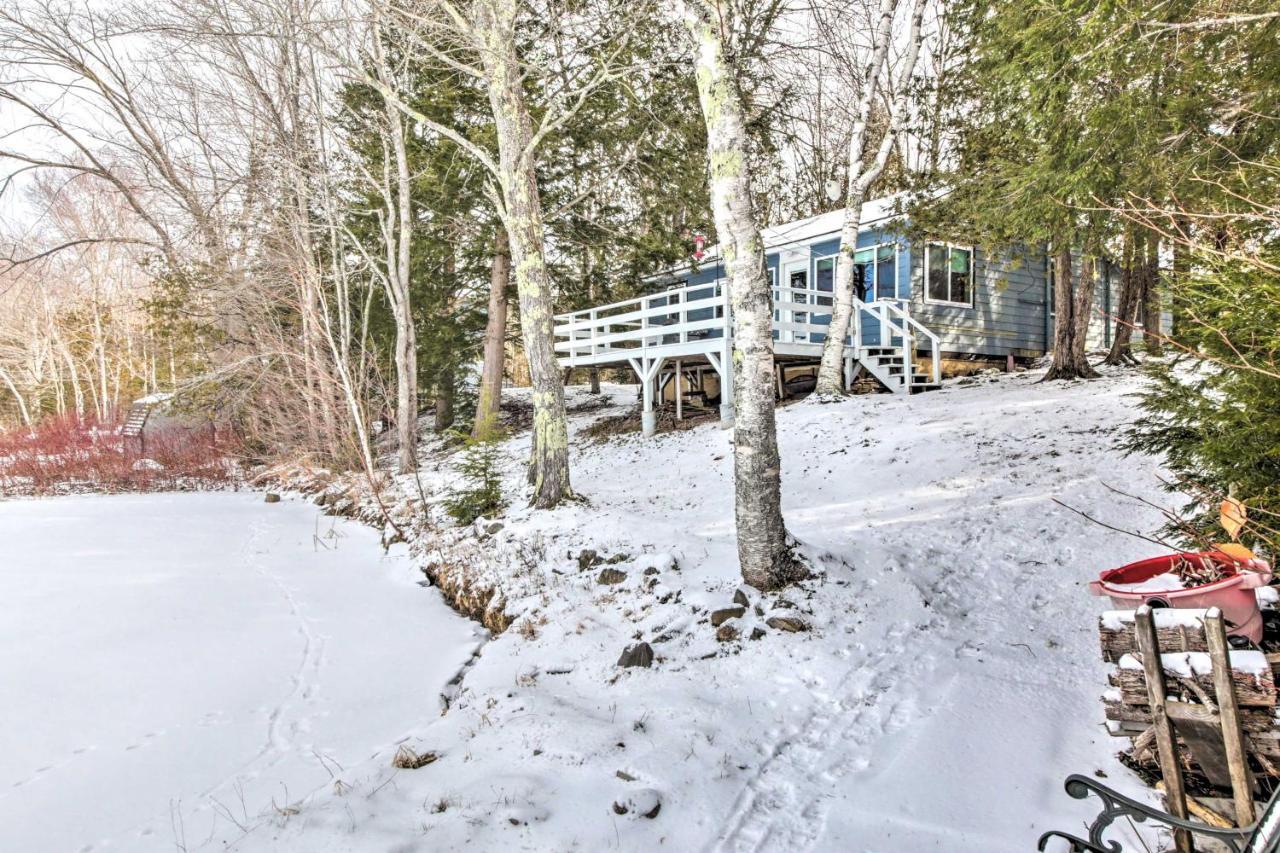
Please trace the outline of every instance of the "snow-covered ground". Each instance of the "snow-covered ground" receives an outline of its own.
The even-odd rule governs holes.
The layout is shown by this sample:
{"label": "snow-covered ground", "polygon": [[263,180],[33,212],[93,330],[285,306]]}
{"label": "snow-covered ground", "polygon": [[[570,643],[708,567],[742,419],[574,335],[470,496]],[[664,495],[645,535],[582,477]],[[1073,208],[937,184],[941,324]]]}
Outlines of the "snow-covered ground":
{"label": "snow-covered ground", "polygon": [[[266,826],[249,847],[298,851],[366,849],[361,839],[399,832],[403,850],[503,849],[620,850],[1026,851],[1046,828],[1080,829],[1096,806],[1067,798],[1061,782],[1070,772],[1097,773],[1128,792],[1151,796],[1113,757],[1121,742],[1105,734],[1099,697],[1106,681],[1097,646],[1096,619],[1103,606],[1085,590],[1097,571],[1150,553],[1148,545],[1090,523],[1053,502],[1055,497],[1119,527],[1151,531],[1159,514],[1108,490],[1104,482],[1159,500],[1157,464],[1117,450],[1118,428],[1134,416],[1132,373],[1075,384],[1037,384],[1037,373],[986,378],[909,399],[878,395],[827,405],[804,403],[779,410],[787,523],[820,565],[821,577],[779,594],[753,594],[735,640],[718,641],[708,613],[730,605],[739,588],[733,542],[730,435],[713,424],[649,439],[633,434],[595,444],[579,434],[573,444],[573,481],[586,502],[547,513],[524,509],[520,496],[527,435],[507,443],[504,468],[513,504],[496,533],[445,530],[420,542],[420,560],[458,564],[495,584],[516,624],[484,648],[449,711],[422,732],[442,760],[413,773],[395,772],[378,760],[351,769],[345,778],[360,796],[318,796],[290,821]],[[575,432],[634,401],[634,388],[607,387],[610,407],[587,412],[585,388],[570,393]],[[428,453],[423,489],[439,496],[454,478],[455,459]],[[619,668],[619,654],[640,640],[655,649],[652,668]],[[777,613],[801,617],[811,630],[788,634],[765,624]],[[584,548],[611,562],[582,569]],[[625,573],[620,583],[601,583],[605,568]]]}
{"label": "snow-covered ground", "polygon": [[[975,380],[909,399],[876,394],[829,405],[805,402],[778,411],[787,523],[817,564],[820,576],[781,593],[748,596],[735,639],[720,639],[707,618],[740,592],[733,541],[731,435],[711,423],[682,433],[573,441],[573,484],[585,500],[548,513],[528,510],[521,499],[527,434],[506,443],[502,466],[512,506],[498,524],[428,531],[414,544],[417,562],[457,566],[493,587],[515,625],[482,647],[442,715],[435,697],[475,642],[396,561],[373,570],[375,535],[350,529],[334,553],[311,546],[312,513],[297,499],[273,508],[236,495],[131,500],[160,502],[137,559],[92,560],[119,537],[101,520],[76,535],[67,516],[107,512],[124,524],[130,505],[106,498],[0,505],[0,523],[24,542],[49,539],[31,524],[59,531],[50,547],[65,571],[5,566],[5,599],[21,601],[19,624],[2,626],[4,682],[37,685],[22,694],[21,786],[0,794],[0,828],[32,816],[86,828],[139,850],[138,827],[172,848],[166,804],[184,803],[187,850],[378,851],[504,850],[1027,851],[1046,828],[1080,829],[1097,805],[1070,800],[1061,788],[1068,773],[1098,773],[1123,790],[1152,796],[1113,758],[1121,743],[1105,734],[1099,697],[1106,684],[1095,632],[1101,605],[1085,588],[1098,571],[1148,554],[1151,546],[1095,525],[1053,502],[1056,497],[1115,526],[1150,532],[1159,514],[1103,484],[1159,500],[1157,464],[1116,449],[1119,427],[1134,416],[1132,373],[1084,383],[1037,385],[1037,373]],[[196,740],[203,712],[243,705],[243,756],[216,735]],[[574,432],[633,403],[634,388],[609,386],[607,407],[585,410],[586,389],[570,389]],[[432,503],[456,482],[456,459],[427,446],[421,487]],[[320,699],[336,706],[331,719],[312,711],[305,691],[315,655],[297,633],[327,636]],[[272,792],[284,808],[242,818],[231,782],[248,767],[258,801]],[[138,719],[134,695],[185,708],[182,728]],[[414,770],[391,767],[390,746],[402,736],[440,760]],[[115,803],[138,785],[161,803],[138,819],[117,819]],[[240,821],[192,828],[213,790]],[[641,640],[654,648],[652,667],[619,668],[619,654]],[[154,740],[179,746],[163,765],[129,768]],[[335,750],[332,780],[306,752],[311,744]],[[792,634],[767,624],[777,614],[801,620],[809,630]],[[274,780],[295,765],[300,776],[286,796]],[[160,555],[180,538],[185,558]]]}
{"label": "snow-covered ground", "polygon": [[[133,496],[87,496],[0,503],[0,833],[0,850],[31,853],[221,849],[251,826],[289,819],[298,802],[320,788],[331,792],[346,768],[371,760],[388,766],[401,741],[418,746],[415,731],[440,714],[442,690],[472,655],[482,632],[446,607],[436,590],[417,587],[418,574],[404,554],[384,557],[376,532],[356,523],[320,517],[316,508],[299,502],[264,505],[261,494],[210,493]],[[371,837],[369,849],[388,848]]]}

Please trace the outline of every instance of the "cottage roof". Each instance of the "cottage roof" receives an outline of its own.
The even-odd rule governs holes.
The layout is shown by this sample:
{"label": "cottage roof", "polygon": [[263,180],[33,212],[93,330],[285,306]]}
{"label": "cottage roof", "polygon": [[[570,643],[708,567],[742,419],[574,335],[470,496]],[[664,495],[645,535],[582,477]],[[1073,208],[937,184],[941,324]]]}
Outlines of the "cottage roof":
{"label": "cottage roof", "polygon": [[[784,246],[808,243],[823,237],[838,235],[843,225],[844,208],[763,229],[761,233],[767,252]],[[863,205],[861,224],[862,228],[878,224],[893,218],[899,203],[907,201],[907,193],[899,193],[865,201]],[[720,259],[719,244],[707,246],[697,263],[700,268],[713,263]],[[675,274],[689,268],[691,264],[684,262],[663,275]]]}

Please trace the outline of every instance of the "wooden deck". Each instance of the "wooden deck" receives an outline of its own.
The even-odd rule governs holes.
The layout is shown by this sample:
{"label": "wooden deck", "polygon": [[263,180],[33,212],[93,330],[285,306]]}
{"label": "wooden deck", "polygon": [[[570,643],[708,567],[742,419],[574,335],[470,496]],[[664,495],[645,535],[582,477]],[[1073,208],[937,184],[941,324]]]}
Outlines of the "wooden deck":
{"label": "wooden deck", "polygon": [[[724,286],[718,282],[691,285],[556,316],[556,349],[560,363],[565,368],[630,364],[642,384],[644,433],[651,435],[656,425],[655,398],[669,380],[677,381],[676,400],[681,400],[681,384],[690,370],[712,368],[721,380],[721,424],[729,427],[733,421],[733,387],[727,371],[732,362],[732,313]],[[895,394],[936,388],[941,378],[939,337],[909,315],[907,301],[886,299],[855,304],[854,327],[845,345],[845,376],[847,384],[864,369]],[[782,287],[774,301],[774,356],[779,363],[817,363],[821,357],[831,309],[832,296]],[[917,369],[914,356],[924,348],[930,352],[927,370]]]}

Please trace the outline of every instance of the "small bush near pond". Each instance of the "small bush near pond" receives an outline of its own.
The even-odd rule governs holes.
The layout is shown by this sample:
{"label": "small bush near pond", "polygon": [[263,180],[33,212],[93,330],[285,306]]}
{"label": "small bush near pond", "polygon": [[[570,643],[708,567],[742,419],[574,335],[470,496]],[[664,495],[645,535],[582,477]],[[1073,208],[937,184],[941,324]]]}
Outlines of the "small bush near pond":
{"label": "small bush near pond", "polygon": [[501,479],[498,470],[498,448],[495,440],[478,440],[467,437],[465,441],[465,447],[459,467],[465,485],[444,502],[446,510],[459,525],[467,525],[482,517],[491,517],[500,513],[505,506],[501,488]]}

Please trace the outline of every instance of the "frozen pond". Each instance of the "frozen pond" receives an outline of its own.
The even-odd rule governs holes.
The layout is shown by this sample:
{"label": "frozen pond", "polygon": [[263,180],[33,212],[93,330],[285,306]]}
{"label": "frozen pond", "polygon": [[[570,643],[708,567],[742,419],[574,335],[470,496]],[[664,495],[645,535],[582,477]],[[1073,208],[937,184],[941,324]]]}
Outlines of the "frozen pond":
{"label": "frozen pond", "polygon": [[89,496],[0,503],[0,850],[42,851],[225,849],[223,842],[319,790],[333,790],[347,767],[381,753],[389,763],[398,742],[439,715],[440,693],[481,641],[477,628],[448,609],[402,554],[384,555],[374,530],[320,516],[312,504],[287,501],[269,506],[255,492],[124,496]]}

